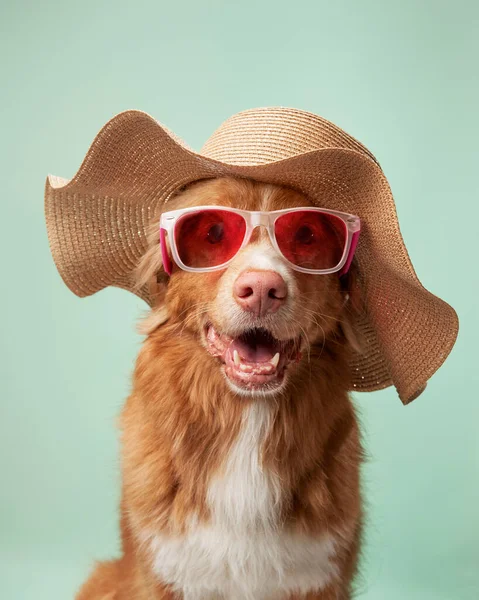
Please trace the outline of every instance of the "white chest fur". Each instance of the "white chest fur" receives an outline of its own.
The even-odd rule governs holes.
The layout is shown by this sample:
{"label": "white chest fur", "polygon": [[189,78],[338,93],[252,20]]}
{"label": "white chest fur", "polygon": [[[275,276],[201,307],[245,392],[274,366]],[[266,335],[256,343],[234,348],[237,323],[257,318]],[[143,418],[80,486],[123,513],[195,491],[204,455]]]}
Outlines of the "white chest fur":
{"label": "white chest fur", "polygon": [[208,491],[208,500],[213,517],[207,525],[191,524],[188,533],[180,537],[160,535],[148,536],[155,571],[159,578],[183,593],[185,600],[273,600],[287,598],[289,591],[305,592],[324,588],[337,574],[335,562],[335,539],[330,536],[315,538],[288,533],[277,523],[281,502],[281,488],[279,480],[273,475],[263,470],[260,461],[260,449],[270,426],[271,411],[267,403],[257,402],[245,411],[242,427],[237,440],[231,449],[223,470],[212,482]]}

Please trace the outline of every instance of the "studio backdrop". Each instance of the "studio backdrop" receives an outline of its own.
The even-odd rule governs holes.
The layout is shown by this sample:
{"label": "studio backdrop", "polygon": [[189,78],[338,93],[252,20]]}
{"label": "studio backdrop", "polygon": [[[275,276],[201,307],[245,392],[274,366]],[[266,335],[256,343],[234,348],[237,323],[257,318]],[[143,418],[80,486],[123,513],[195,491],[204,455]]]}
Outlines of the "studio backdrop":
{"label": "studio backdrop", "polygon": [[52,260],[46,234],[43,193],[47,173],[72,177],[100,127],[119,111],[138,108],[163,122],[197,151],[222,120],[239,111],[258,106],[290,106],[320,114],[352,134],[374,153],[392,186],[402,233],[421,283],[455,308],[460,318],[460,336],[450,356],[419,398],[405,408],[393,388],[353,395],[361,421],[366,458],[361,474],[366,502],[365,543],[357,589],[361,600],[474,600],[479,597],[479,514],[478,289],[476,204],[478,199],[479,7],[474,1],[332,2],[318,1],[228,3],[218,0],[203,2],[37,2],[21,0],[0,6],[1,135],[2,235],[0,450],[1,471],[0,516],[0,597],[9,600],[62,600],[72,598],[96,559],[112,558],[119,552],[118,505],[120,491],[117,416],[128,394],[133,364],[142,340],[134,327],[148,307],[139,297],[112,287],[84,300],[73,295],[63,283]]}

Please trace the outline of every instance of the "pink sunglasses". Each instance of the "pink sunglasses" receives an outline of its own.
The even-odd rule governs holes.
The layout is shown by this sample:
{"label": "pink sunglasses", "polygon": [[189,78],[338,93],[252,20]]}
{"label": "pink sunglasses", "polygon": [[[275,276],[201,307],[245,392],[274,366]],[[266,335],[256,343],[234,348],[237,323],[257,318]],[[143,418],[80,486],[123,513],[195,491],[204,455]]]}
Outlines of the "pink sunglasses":
{"label": "pink sunglasses", "polygon": [[183,271],[204,272],[224,269],[243,247],[247,245],[255,228],[261,225],[267,229],[273,247],[297,271],[314,274],[346,273],[351,265],[361,229],[359,217],[349,214],[326,209],[307,207],[264,212],[243,210],[214,206],[201,206],[166,212],[160,216],[160,243],[164,270],[170,275],[172,271],[172,263],[167,250],[166,235],[169,241],[173,260]]}

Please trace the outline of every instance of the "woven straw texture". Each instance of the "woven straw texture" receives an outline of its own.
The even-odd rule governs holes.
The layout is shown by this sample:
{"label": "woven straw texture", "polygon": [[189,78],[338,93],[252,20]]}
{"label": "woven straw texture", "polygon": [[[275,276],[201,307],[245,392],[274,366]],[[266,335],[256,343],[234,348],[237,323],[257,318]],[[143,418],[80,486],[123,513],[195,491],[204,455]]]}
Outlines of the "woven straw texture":
{"label": "woven straw texture", "polygon": [[[333,124],[311,113],[286,108],[266,108],[245,111],[230,118],[213,134],[198,155],[146,113],[129,110],[114,117],[98,134],[77,173],[71,181],[51,176],[47,179],[45,193],[46,222],[52,255],[65,284],[78,296],[88,296],[110,285],[133,291],[132,271],[147,247],[146,230],[159,216],[170,196],[182,186],[196,180],[227,175],[244,177],[294,188],[309,196],[317,205],[359,215],[363,225],[356,256],[366,308],[355,324],[366,341],[364,352],[355,356],[351,364],[352,389],[368,392],[394,384],[402,401],[407,404],[423,391],[429,378],[441,365],[454,345],[458,329],[457,315],[449,305],[426,290],[419,282],[407,253],[399,228],[393,197],[387,181],[376,159],[363,145]],[[153,303],[147,288],[137,292],[147,303]]]}

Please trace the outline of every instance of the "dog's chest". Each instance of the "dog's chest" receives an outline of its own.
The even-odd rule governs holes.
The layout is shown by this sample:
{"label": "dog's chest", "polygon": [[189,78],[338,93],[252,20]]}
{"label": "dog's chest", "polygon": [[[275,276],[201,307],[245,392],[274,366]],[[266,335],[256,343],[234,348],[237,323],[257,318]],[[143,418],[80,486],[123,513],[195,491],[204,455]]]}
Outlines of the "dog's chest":
{"label": "dog's chest", "polygon": [[211,483],[208,492],[208,501],[211,511],[211,521],[206,524],[191,524],[187,533],[179,538],[156,534],[150,542],[155,572],[160,579],[182,592],[185,600],[271,600],[284,598],[291,590],[304,592],[325,587],[337,574],[335,562],[335,539],[330,536],[315,538],[289,533],[279,525],[279,513],[281,505],[281,486],[277,477],[262,469],[260,457],[261,448],[270,424],[270,410],[267,404],[258,402],[247,409],[238,438],[231,448],[223,469]]}

